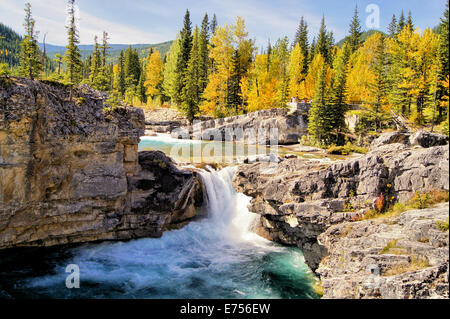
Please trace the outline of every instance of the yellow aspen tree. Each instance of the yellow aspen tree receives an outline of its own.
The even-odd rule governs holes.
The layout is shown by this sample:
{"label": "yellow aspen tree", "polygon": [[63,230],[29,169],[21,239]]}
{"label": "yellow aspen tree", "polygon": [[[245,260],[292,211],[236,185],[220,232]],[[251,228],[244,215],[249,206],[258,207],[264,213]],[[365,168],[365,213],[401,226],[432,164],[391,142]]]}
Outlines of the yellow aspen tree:
{"label": "yellow aspen tree", "polygon": [[297,43],[292,51],[290,56],[288,68],[289,78],[289,92],[292,97],[300,98],[300,83],[304,80],[304,76],[302,72],[303,68],[304,55],[303,54],[299,43]]}
{"label": "yellow aspen tree", "polygon": [[143,83],[146,88],[146,94],[151,98],[160,93],[160,83],[162,79],[162,63],[160,55],[158,51],[154,50],[152,54],[148,57],[146,65],[146,81]]}

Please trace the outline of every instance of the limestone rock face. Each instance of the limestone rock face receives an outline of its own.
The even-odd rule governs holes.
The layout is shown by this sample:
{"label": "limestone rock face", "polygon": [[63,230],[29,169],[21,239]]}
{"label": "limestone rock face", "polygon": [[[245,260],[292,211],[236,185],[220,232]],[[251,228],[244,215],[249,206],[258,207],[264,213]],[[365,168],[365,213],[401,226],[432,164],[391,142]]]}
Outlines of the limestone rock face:
{"label": "limestone rock face", "polygon": [[410,146],[409,136],[396,135],[393,137],[389,132],[389,136],[383,135],[374,144],[370,152],[359,157],[329,164],[309,161],[304,159],[286,159],[278,164],[261,162],[240,166],[233,179],[235,189],[253,198],[249,206],[250,211],[261,214],[257,232],[266,238],[288,244],[297,245],[303,252],[306,262],[313,271],[317,270],[321,261],[327,256],[333,253],[334,246],[324,244],[318,239],[322,234],[336,225],[357,220],[366,209],[374,207],[377,198],[382,194],[385,200],[395,200],[403,203],[411,198],[416,191],[424,192],[436,189],[449,191],[449,145],[426,147],[416,145]]}
{"label": "limestone rock face", "polygon": [[319,236],[319,241],[324,244],[330,253],[322,262],[316,272],[320,275],[324,292],[324,298],[384,298],[388,299],[423,298],[448,298],[449,232],[441,230],[437,227],[437,222],[448,220],[449,204],[445,203],[433,208],[421,210],[410,210],[395,218],[342,223],[328,228],[326,232]]}
{"label": "limestone rock face", "polygon": [[143,231],[139,229],[157,215],[152,211],[144,212],[132,209],[130,179],[142,173],[137,150],[139,139],[145,128],[143,110],[131,107],[105,108],[103,94],[86,86],[74,87],[71,101],[70,88],[59,84],[38,82],[24,79],[13,78],[0,83],[0,249],[18,246],[44,246],[86,241],[124,239],[161,234],[159,230]]}
{"label": "limestone rock face", "polygon": [[269,144],[271,139],[277,139],[271,144],[288,144],[297,143],[300,137],[307,133],[307,116],[305,112],[297,111],[289,114],[287,109],[268,109],[237,116],[222,118],[194,123],[192,130],[193,138],[205,140],[235,141],[246,141],[252,144]]}

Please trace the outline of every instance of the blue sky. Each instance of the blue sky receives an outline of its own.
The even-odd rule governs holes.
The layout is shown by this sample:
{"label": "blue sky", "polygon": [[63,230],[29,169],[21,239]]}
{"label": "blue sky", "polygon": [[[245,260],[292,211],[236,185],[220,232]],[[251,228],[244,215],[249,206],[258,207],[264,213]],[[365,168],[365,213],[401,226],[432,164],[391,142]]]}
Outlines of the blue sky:
{"label": "blue sky", "polygon": [[[244,18],[251,38],[255,38],[258,46],[265,45],[269,38],[273,43],[278,37],[288,36],[291,40],[295,33],[300,17],[304,16],[308,24],[311,35],[317,33],[322,15],[324,13],[328,29],[334,32],[335,39],[339,40],[346,36],[355,5],[359,7],[360,17],[364,30],[366,18],[369,14],[365,12],[368,5],[376,4],[380,11],[380,28],[384,32],[394,12],[398,16],[402,8],[407,12],[411,11],[415,25],[420,29],[437,26],[445,8],[445,0],[398,0],[394,1],[384,0],[280,0],[276,1],[262,0],[201,0],[197,1],[179,0],[166,1],[156,0],[77,0],[81,44],[91,44],[95,34],[100,35],[104,29],[110,33],[112,43],[155,43],[174,39],[178,30],[182,27],[182,21],[186,8],[190,10],[193,24],[200,24],[204,13],[212,14],[216,13],[219,24],[232,23],[238,14]],[[47,32],[47,43],[65,45],[66,36],[64,26],[66,18],[66,0],[30,0],[37,28],[42,35]],[[24,0],[0,0],[0,21],[21,33],[23,32]]]}

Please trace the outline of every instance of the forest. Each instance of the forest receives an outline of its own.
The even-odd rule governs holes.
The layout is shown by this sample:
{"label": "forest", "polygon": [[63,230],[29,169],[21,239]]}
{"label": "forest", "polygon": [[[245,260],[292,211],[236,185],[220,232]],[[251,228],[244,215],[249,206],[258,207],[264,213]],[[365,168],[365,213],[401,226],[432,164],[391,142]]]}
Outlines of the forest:
{"label": "forest", "polygon": [[302,16],[292,42],[285,36],[259,50],[247,30],[244,19],[237,16],[234,23],[219,25],[215,14],[211,17],[206,14],[200,24],[194,26],[187,9],[182,28],[166,53],[151,48],[147,51],[130,47],[120,52],[115,60],[109,57],[109,34],[105,31],[95,37],[92,53],[83,59],[79,47],[79,36],[74,12],[75,0],[68,0],[67,46],[65,54],[57,54],[52,58],[38,47],[38,35],[30,4],[25,5],[24,38],[0,23],[0,76],[20,76],[43,80],[61,82],[67,85],[86,84],[108,93],[111,106],[124,103],[148,109],[157,106],[176,107],[191,121],[201,116],[224,117],[265,109],[286,107],[291,100],[311,102],[308,128],[311,142],[323,145],[342,144],[346,130],[345,116],[358,115],[360,119],[356,132],[364,135],[393,128],[393,118],[401,118],[412,127],[425,127],[448,134],[449,76],[449,15],[448,6],[434,29],[428,28],[422,31],[415,27],[411,13],[393,15],[386,33],[375,30],[363,32],[357,6],[349,24],[348,37],[336,44],[332,31],[327,29],[325,16],[323,16],[319,33],[311,37],[306,20]]}

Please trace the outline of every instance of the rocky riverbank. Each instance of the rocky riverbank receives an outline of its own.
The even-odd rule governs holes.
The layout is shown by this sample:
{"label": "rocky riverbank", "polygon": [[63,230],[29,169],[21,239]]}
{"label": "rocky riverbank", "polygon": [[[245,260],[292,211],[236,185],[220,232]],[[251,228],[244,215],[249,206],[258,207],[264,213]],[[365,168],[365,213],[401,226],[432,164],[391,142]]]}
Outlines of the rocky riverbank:
{"label": "rocky riverbank", "polygon": [[0,249],[22,246],[45,246],[102,240],[121,240],[147,236],[160,236],[164,229],[177,226],[194,217],[202,201],[200,178],[193,172],[178,169],[170,158],[158,152],[145,152],[138,155],[138,143],[145,130],[144,114],[141,109],[130,107],[109,107],[104,104],[104,95],[85,86],[77,86],[71,94],[69,87],[54,83],[46,83],[15,78],[0,82]]}
{"label": "rocky riverbank", "polygon": [[[420,132],[414,134],[395,132],[382,135],[372,143],[370,152],[357,158],[328,164],[300,159],[286,159],[279,163],[255,163],[240,166],[233,180],[235,189],[252,197],[250,210],[261,215],[258,232],[266,238],[283,243],[297,246],[303,251],[306,263],[323,279],[324,297],[337,298],[386,297],[408,297],[413,298],[441,296],[448,296],[448,231],[439,236],[439,245],[431,239],[431,233],[423,236],[429,237],[428,254],[411,253],[412,244],[398,242],[407,252],[401,257],[390,257],[384,254],[379,259],[370,257],[383,249],[392,238],[404,232],[402,237],[415,236],[409,229],[414,227],[415,212],[404,213],[398,221],[394,219],[386,222],[401,225],[394,229],[377,229],[374,222],[360,221],[369,210],[374,208],[382,202],[383,208],[390,202],[407,202],[415,193],[436,190],[449,191],[449,154],[448,139],[440,135]],[[369,256],[372,267],[380,270],[382,276],[387,274],[385,270],[412,264],[418,257],[428,261],[425,269],[436,267],[440,269],[434,276],[414,275],[406,269],[402,276],[388,280],[389,284],[396,280],[404,280],[404,287],[416,287],[412,283],[422,278],[420,289],[399,288],[390,295],[386,293],[388,285],[382,286],[370,293],[357,287],[373,274],[367,269]],[[431,209],[428,213],[428,229],[437,230],[435,220],[444,218],[441,209]],[[378,237],[381,231],[391,234],[379,240],[371,240],[370,236]],[[436,290],[426,289],[427,284],[441,287]],[[392,261],[389,267],[384,266],[388,259]],[[355,233],[341,230],[352,229],[354,225]],[[348,234],[352,235],[357,239],[346,238]],[[354,280],[346,280],[355,274]],[[434,253],[435,247],[440,253]],[[345,263],[355,262],[351,266]],[[342,266],[337,270],[337,264]]]}

